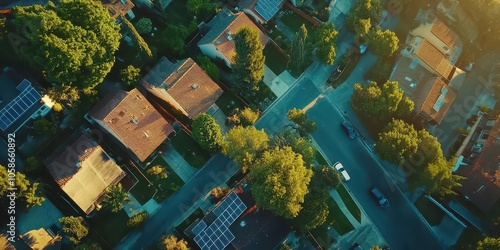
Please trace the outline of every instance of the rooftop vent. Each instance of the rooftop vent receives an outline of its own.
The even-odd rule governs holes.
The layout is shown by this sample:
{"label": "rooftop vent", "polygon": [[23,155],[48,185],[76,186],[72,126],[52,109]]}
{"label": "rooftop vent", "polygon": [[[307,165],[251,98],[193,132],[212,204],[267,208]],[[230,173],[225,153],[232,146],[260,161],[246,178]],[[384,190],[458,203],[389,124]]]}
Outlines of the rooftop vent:
{"label": "rooftop vent", "polygon": [[132,119],[131,122],[135,124],[138,124],[138,120],[136,119]]}
{"label": "rooftop vent", "polygon": [[198,87],[198,85],[194,84],[192,86],[191,84],[191,88],[194,90],[196,90]]}
{"label": "rooftop vent", "polygon": [[79,161],[77,162],[75,163],[77,164],[75,164],[77,168],[80,168],[81,166],[81,162]]}
{"label": "rooftop vent", "polygon": [[242,227],[245,227],[246,225],[246,223],[243,219],[240,223],[241,228]]}
{"label": "rooftop vent", "polygon": [[417,84],[413,82],[413,83],[410,84],[411,89],[412,88],[416,88]]}
{"label": "rooftop vent", "polygon": [[122,4],[127,5],[127,0],[121,0],[121,2]]}

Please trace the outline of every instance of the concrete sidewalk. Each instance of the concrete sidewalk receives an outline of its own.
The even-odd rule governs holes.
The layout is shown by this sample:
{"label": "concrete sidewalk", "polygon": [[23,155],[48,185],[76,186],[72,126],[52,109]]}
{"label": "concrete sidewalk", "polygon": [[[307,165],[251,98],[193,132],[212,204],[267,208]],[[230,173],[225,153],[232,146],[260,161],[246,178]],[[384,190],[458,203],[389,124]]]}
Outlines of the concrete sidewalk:
{"label": "concrete sidewalk", "polygon": [[186,182],[197,173],[198,169],[195,168],[189,165],[181,155],[177,151],[169,141],[163,148],[164,153],[160,155],[169,165],[176,174],[185,182]]}

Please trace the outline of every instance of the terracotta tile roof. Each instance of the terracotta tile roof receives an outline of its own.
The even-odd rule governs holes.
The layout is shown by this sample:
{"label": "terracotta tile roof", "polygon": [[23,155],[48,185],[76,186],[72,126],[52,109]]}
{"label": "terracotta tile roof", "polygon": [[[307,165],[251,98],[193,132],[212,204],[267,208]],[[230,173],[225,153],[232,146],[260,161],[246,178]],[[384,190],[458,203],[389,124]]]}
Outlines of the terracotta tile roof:
{"label": "terracotta tile roof", "polygon": [[92,109],[89,114],[93,119],[100,122],[100,125],[110,132],[141,161],[146,160],[148,156],[156,150],[167,138],[169,134],[173,132],[173,128],[151,104],[146,99],[136,88],[128,92],[118,90],[108,95],[98,102]]}
{"label": "terracotta tile roof", "polygon": [[431,68],[436,71],[439,75],[445,79],[449,79],[448,78],[452,69],[452,65],[451,65],[449,60],[435,47],[430,43],[427,40],[423,39],[421,43],[416,52],[416,55],[426,64]]}
{"label": "terracotta tile roof", "polygon": [[116,19],[117,18],[124,15],[129,11],[135,6],[130,0],[101,0],[102,5],[107,8],[111,16]]}
{"label": "terracotta tile roof", "polygon": [[449,47],[451,48],[455,43],[458,38],[458,37],[450,28],[450,27],[438,19],[436,18],[431,28],[431,33],[433,34]]}
{"label": "terracotta tile roof", "polygon": [[[438,124],[440,124],[456,97],[456,93],[446,84],[439,78],[436,77],[430,80],[432,88],[431,89],[426,96],[424,101],[421,105],[421,111],[429,116]],[[417,106],[417,104],[414,105]]]}
{"label": "terracotta tile roof", "polygon": [[53,156],[54,160],[48,163],[47,167],[50,173],[56,182],[61,188],[84,212],[88,214],[93,211],[98,200],[104,193],[108,186],[116,184],[125,176],[125,172],[117,165],[97,143],[82,135],[78,139],[68,146],[58,155]]}
{"label": "terracotta tile roof", "polygon": [[231,37],[235,35],[240,29],[246,26],[254,29],[258,31],[262,42],[263,46],[265,46],[269,40],[269,39],[249,17],[245,13],[241,13],[237,15],[229,14],[225,11],[221,11],[217,16],[212,19],[208,24],[211,28],[209,32],[202,38],[198,44],[204,44],[211,43],[215,45],[218,51],[220,51],[227,59],[231,61],[235,53],[235,47],[234,42]]}

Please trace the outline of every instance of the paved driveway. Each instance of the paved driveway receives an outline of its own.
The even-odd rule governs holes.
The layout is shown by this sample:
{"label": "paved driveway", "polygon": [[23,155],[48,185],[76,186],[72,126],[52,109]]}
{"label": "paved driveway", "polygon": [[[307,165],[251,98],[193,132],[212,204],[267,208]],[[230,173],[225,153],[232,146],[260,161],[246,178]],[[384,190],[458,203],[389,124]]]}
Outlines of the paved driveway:
{"label": "paved driveway", "polygon": [[186,184],[167,200],[161,204],[161,207],[147,221],[144,227],[140,230],[135,230],[125,237],[115,249],[128,249],[132,250],[143,249],[147,249],[151,245],[167,230],[174,226],[174,223],[180,218],[188,215],[186,213],[194,203],[195,203],[201,198],[205,197],[210,190],[225,183],[231,176],[235,174],[238,169],[235,163],[228,158],[222,155],[216,155],[192,178]]}

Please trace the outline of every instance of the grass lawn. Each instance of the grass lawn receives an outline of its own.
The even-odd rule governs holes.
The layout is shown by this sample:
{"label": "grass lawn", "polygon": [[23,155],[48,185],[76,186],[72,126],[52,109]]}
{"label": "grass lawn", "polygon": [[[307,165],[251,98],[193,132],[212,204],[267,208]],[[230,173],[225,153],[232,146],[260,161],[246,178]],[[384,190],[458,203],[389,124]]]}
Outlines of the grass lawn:
{"label": "grass lawn", "polygon": [[287,57],[278,50],[272,43],[268,43],[264,50],[264,55],[266,56],[265,61],[265,65],[268,67],[277,75],[281,74],[286,68],[288,61]]}
{"label": "grass lawn", "polygon": [[295,32],[298,32],[303,23],[309,32],[308,36],[312,36],[312,34],[310,34],[313,29],[313,24],[294,12],[290,13],[290,9],[286,9],[287,13],[282,16],[281,21],[291,29]]}
{"label": "grass lawn", "polygon": [[[127,168],[131,168],[133,167],[123,168],[128,176],[129,174],[132,178],[136,179],[137,177],[138,181],[129,191],[139,203],[143,204],[147,202],[147,201],[151,199],[155,191],[155,187],[154,186],[150,186],[147,180],[139,173],[135,170],[133,171]],[[130,172],[132,171],[133,173]]]}
{"label": "grass lawn", "polygon": [[216,102],[217,105],[227,117],[235,108],[243,109],[245,106],[239,99],[232,91],[227,90],[223,92],[223,93],[220,97]]}
{"label": "grass lawn", "polygon": [[201,146],[195,141],[186,133],[184,131],[180,131],[174,136],[170,138],[172,144],[182,157],[193,167],[197,168],[201,168],[207,162],[210,157],[210,154],[201,148]]}
{"label": "grass lawn", "polygon": [[439,225],[445,214],[442,210],[423,195],[419,197],[415,203],[415,205],[420,212],[431,226],[434,226]]}
{"label": "grass lawn", "polygon": [[[157,156],[151,163],[148,168],[148,169],[154,166],[159,165],[163,167],[168,173],[168,177],[164,179],[153,177],[154,176],[149,177],[157,188],[158,190],[154,198],[159,204],[164,201],[184,185],[184,183],[180,177],[174,172],[161,156]],[[145,173],[147,176],[146,169]]]}
{"label": "grass lawn", "polygon": [[348,192],[343,184],[340,185],[340,186],[336,188],[336,189],[347,208],[350,212],[356,219],[359,222],[361,222],[361,212],[359,208],[355,202],[352,197]]}
{"label": "grass lawn", "polygon": [[328,222],[333,220],[332,227],[341,235],[343,235],[355,229],[354,228],[354,227],[349,221],[333,198],[329,196],[329,198],[327,201],[330,210],[329,215],[327,219],[327,223]]}
{"label": "grass lawn", "polygon": [[317,152],[315,156],[316,160],[318,164],[318,165],[323,166],[329,166],[328,162],[326,160],[320,153],[321,152]]}
{"label": "grass lawn", "polygon": [[350,60],[348,65],[346,67],[342,73],[336,80],[332,82],[332,87],[335,88],[336,88],[345,82],[349,77],[356,66],[361,57],[361,55],[357,53],[353,53],[350,57],[351,60]]}
{"label": "grass lawn", "polygon": [[[93,218],[89,222],[90,226],[90,230],[94,231],[102,241],[105,241],[109,246],[114,247],[120,242],[122,238],[126,236],[132,229],[127,226],[126,224],[128,217],[125,211],[121,210],[117,213],[113,213],[103,210],[102,210]],[[102,246],[105,247],[104,243]]]}
{"label": "grass lawn", "polygon": [[204,217],[204,214],[202,210],[198,208],[195,210],[194,210],[192,214],[188,217],[180,224],[176,227],[177,232],[184,234],[185,229],[187,229],[196,219],[200,219]]}

